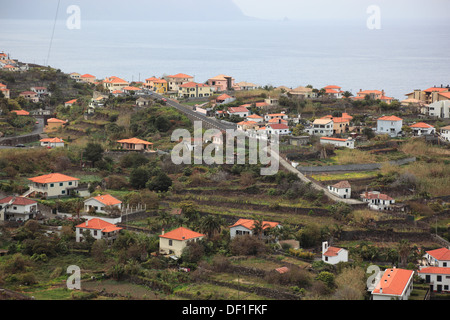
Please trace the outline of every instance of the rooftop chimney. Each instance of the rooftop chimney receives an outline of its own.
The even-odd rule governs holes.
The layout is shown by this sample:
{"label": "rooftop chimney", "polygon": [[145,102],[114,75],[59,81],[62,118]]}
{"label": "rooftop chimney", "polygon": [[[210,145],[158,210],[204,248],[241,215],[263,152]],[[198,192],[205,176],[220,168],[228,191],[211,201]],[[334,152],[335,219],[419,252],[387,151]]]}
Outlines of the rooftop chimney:
{"label": "rooftop chimney", "polygon": [[162,230],[162,235],[166,234],[165,233],[164,227]]}

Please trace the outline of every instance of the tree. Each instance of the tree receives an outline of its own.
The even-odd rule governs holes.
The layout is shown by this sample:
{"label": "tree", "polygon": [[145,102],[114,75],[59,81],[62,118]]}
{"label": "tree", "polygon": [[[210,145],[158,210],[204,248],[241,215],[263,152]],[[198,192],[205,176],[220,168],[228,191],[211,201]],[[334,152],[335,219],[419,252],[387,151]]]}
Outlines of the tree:
{"label": "tree", "polygon": [[305,128],[304,125],[300,124],[296,124],[298,125],[293,129],[292,134],[295,136],[300,136],[303,132]]}
{"label": "tree", "polygon": [[144,167],[139,167],[133,169],[130,174],[130,183],[133,188],[138,189],[143,189],[146,185],[149,179],[149,174],[148,170]]}
{"label": "tree", "polygon": [[411,246],[408,240],[404,239],[403,239],[398,243],[397,248],[397,249],[400,259],[400,265],[405,266],[406,266],[411,249]]}
{"label": "tree", "polygon": [[367,128],[364,128],[362,132],[369,140],[373,138],[374,136],[375,138],[375,134],[371,128],[365,127]]}
{"label": "tree", "polygon": [[161,171],[157,174],[157,175],[150,180],[148,182],[146,185],[149,190],[159,192],[167,192],[172,185],[172,181],[168,175]]}
{"label": "tree", "polygon": [[103,157],[104,150],[102,146],[101,145],[97,143],[89,142],[85,148],[83,152],[84,157],[89,161],[90,161],[94,168],[95,162],[100,161]]}
{"label": "tree", "polygon": [[217,232],[220,232],[221,228],[223,224],[223,219],[217,216],[211,215],[207,215],[202,218],[200,222],[200,228],[201,232],[206,233],[209,238]]}

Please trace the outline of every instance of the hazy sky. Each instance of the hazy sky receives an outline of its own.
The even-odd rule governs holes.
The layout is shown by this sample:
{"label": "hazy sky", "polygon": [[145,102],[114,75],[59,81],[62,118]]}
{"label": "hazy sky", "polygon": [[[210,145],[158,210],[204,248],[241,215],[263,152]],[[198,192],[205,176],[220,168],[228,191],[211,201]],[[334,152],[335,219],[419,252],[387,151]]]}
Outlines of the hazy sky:
{"label": "hazy sky", "polygon": [[380,7],[382,19],[396,20],[397,19],[431,19],[436,18],[441,19],[445,18],[450,19],[450,0],[232,0],[246,15],[266,19],[282,19],[286,17],[293,20],[310,20],[349,19],[366,20],[368,15],[366,11],[369,6],[376,5]]}

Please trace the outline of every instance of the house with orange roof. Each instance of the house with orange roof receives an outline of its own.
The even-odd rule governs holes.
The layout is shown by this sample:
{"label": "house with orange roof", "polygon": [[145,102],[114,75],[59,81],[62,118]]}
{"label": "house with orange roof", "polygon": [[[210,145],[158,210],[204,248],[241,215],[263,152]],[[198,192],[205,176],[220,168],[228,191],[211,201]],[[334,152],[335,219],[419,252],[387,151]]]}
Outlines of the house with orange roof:
{"label": "house with orange roof", "polygon": [[[254,233],[255,226],[257,223],[257,221],[252,219],[239,219],[237,222],[230,226],[229,225],[230,231],[230,236],[232,240],[235,236],[246,235],[253,235]],[[267,231],[271,229],[272,228],[281,228],[281,224],[278,222],[266,221],[262,221],[262,225],[261,225],[263,232],[263,236],[267,236]]]}
{"label": "house with orange roof", "polygon": [[45,198],[51,198],[62,197],[71,195],[74,190],[78,188],[79,180],[78,178],[73,177],[58,173],[53,173],[30,178],[27,179],[30,181],[29,188],[30,195],[39,196],[39,195]]}
{"label": "house with orange roof", "polygon": [[235,80],[233,77],[222,74],[217,76],[216,76],[207,80],[207,84],[213,88],[213,91],[218,92],[231,90],[235,88],[236,87]]}
{"label": "house with orange roof", "polygon": [[2,83],[0,83],[0,91],[4,96],[4,98],[9,99],[10,99],[10,90],[6,87],[8,86]]}
{"label": "house with orange roof", "polygon": [[256,114],[253,114],[246,117],[247,122],[248,121],[253,121],[257,123],[261,123],[264,122],[264,118],[263,117]]}
{"label": "house with orange roof", "polygon": [[450,249],[443,247],[438,249],[427,251],[424,257],[427,261],[429,265],[429,266],[450,268]]}
{"label": "house with orange roof", "polygon": [[194,77],[186,74],[181,73],[177,73],[179,74],[165,76],[163,77],[167,82],[167,87],[169,92],[172,92],[178,94],[179,92],[179,87],[184,84],[191,82],[194,82]]}
{"label": "house with orange roof", "polygon": [[236,83],[236,87],[238,88],[234,90],[244,90],[246,91],[251,90],[255,90],[259,88],[260,86],[256,84],[245,81],[241,81],[243,82]]}
{"label": "house with orange roof", "polygon": [[96,81],[96,77],[90,74],[84,74],[80,76],[79,75],[79,80],[82,82],[86,83],[90,83],[94,84]]}
{"label": "house with orange roof", "polygon": [[44,128],[44,132],[53,132],[58,130],[67,124],[67,122],[66,120],[62,120],[55,118],[51,118],[47,120],[47,124]]}
{"label": "house with orange roof", "polygon": [[445,141],[450,141],[450,126],[446,126],[441,128],[440,127],[440,132],[441,138]]}
{"label": "house with orange roof", "polygon": [[112,92],[118,90],[123,90],[123,88],[129,86],[129,83],[125,80],[115,76],[110,76],[112,77],[105,78],[103,81],[103,85],[105,89],[109,90],[109,92]]}
{"label": "house with orange roof", "polygon": [[154,152],[153,147],[153,143],[141,139],[135,138],[129,138],[131,139],[126,139],[118,140],[117,142],[122,145],[121,146],[122,149],[130,151]]}
{"label": "house with orange roof", "polygon": [[436,131],[435,130],[434,126],[431,125],[423,122],[420,122],[410,125],[410,127],[412,130],[414,136],[418,136],[432,134]]}
{"label": "house with orange roof", "polygon": [[389,196],[378,191],[372,191],[370,192],[365,192],[360,195],[362,201],[368,203],[369,210],[370,209],[380,211],[387,210],[391,210],[391,206],[395,203],[395,200]]}
{"label": "house with orange roof", "polygon": [[273,119],[279,119],[288,120],[289,118],[289,116],[287,114],[283,113],[275,113],[273,114],[266,114],[264,115],[264,119],[267,123],[268,122]]}
{"label": "house with orange roof", "polygon": [[242,122],[237,123],[237,129],[240,130],[245,131],[249,129],[253,129],[259,127],[257,123],[258,122],[252,121],[240,121]]}
{"label": "house with orange roof", "polygon": [[341,138],[325,137],[321,137],[320,140],[320,144],[325,145],[325,144],[329,144],[333,145],[337,147],[344,147],[352,149],[356,148],[355,147],[355,139],[354,141],[351,137],[347,138]]}
{"label": "house with orange roof", "polygon": [[142,92],[142,89],[138,87],[132,86],[127,86],[122,88],[123,93],[131,95],[138,94]]}
{"label": "house with orange roof", "polygon": [[334,99],[341,99],[343,95],[344,91],[341,90],[342,88],[336,85],[329,85],[323,88],[323,90],[325,90],[324,96]]}
{"label": "house with orange roof", "polygon": [[332,119],[328,118],[323,118],[319,119],[315,119],[310,127],[304,129],[310,135],[327,136],[329,137],[333,135],[334,131],[334,123]]}
{"label": "house with orange roof", "polygon": [[350,131],[351,129],[350,124],[353,118],[352,116],[347,113],[341,113],[343,114],[339,117],[333,117],[332,115],[328,115],[321,118],[324,119],[331,119],[333,122],[333,134],[337,134],[346,133]]}
{"label": "house with orange roof", "polygon": [[142,85],[146,88],[150,90],[159,94],[163,94],[167,92],[168,90],[168,84],[167,80],[158,78],[156,77],[151,77],[145,80],[147,81]]}
{"label": "house with orange roof", "polygon": [[196,232],[184,227],[180,227],[170,231],[166,233],[163,228],[162,233],[159,237],[160,238],[159,249],[160,254],[167,255],[172,255],[180,257],[182,253],[184,248],[189,244],[193,242],[197,242],[205,238],[205,234],[203,234]]}
{"label": "house with orange roof", "polygon": [[403,121],[404,120],[400,118],[395,116],[384,116],[377,119],[377,127],[376,132],[379,134],[387,134],[391,137],[397,137],[402,131]]}
{"label": "house with orange roof", "polygon": [[31,102],[35,103],[39,102],[39,97],[37,93],[32,91],[24,91],[20,93],[19,92],[19,97],[22,97]]}
{"label": "house with orange roof", "polygon": [[76,242],[82,242],[84,239],[84,234],[87,230],[93,238],[94,237],[97,241],[103,239],[109,242],[114,242],[122,228],[115,225],[104,220],[97,218],[93,218],[86,221],[76,226],[75,225],[76,231]]}
{"label": "house with orange roof", "polygon": [[227,104],[232,102],[236,100],[234,97],[230,96],[227,94],[222,94],[215,99],[217,105],[218,104]]}
{"label": "house with orange roof", "polygon": [[31,114],[28,111],[24,110],[11,110],[11,112],[17,114],[19,116],[28,116]]}
{"label": "house with orange roof", "polygon": [[446,292],[450,292],[450,267],[437,267],[431,266],[433,267],[422,267],[418,272],[419,277],[425,280],[425,284],[426,283],[430,285],[430,290],[437,293]]}
{"label": "house with orange roof", "polygon": [[424,110],[423,114],[424,112],[427,116],[434,117],[443,119],[447,119],[450,118],[450,99],[446,100],[440,101],[435,102],[426,106],[425,106]]}
{"label": "house with orange roof", "polygon": [[353,99],[356,100],[362,100],[366,99],[366,96],[370,98],[372,100],[380,100],[388,104],[389,104],[393,101],[393,97],[387,97],[385,94],[384,90],[364,90],[364,92],[361,88],[360,90]]}
{"label": "house with orange roof", "polygon": [[328,188],[328,190],[333,194],[341,198],[347,199],[351,198],[351,186],[349,182],[347,181],[341,181],[333,185],[329,185]]}
{"label": "house with orange roof", "polygon": [[65,146],[65,142],[60,138],[57,137],[53,138],[45,138],[40,140],[40,141],[42,147],[53,148],[63,147]]}
{"label": "house with orange roof", "polygon": [[341,248],[330,246],[329,245],[327,241],[323,242],[322,243],[322,261],[328,264],[334,265],[339,263],[340,262],[348,262],[348,250]]}
{"label": "house with orange roof", "polygon": [[245,107],[240,106],[238,107],[229,107],[227,111],[227,113],[229,116],[233,116],[234,115],[242,118],[246,118],[247,116],[251,115],[251,112]]}
{"label": "house with orange roof", "polygon": [[413,289],[413,280],[414,272],[413,270],[409,270],[397,268],[389,268],[384,271],[380,271],[380,273],[377,277],[379,280],[374,286],[373,288],[369,288],[372,296],[372,300],[408,300],[411,293]]}
{"label": "house with orange roof", "polygon": [[64,103],[65,107],[70,107],[77,102],[77,99],[73,99],[68,101],[67,101]]}
{"label": "house with orange roof", "polygon": [[102,213],[104,214],[108,213],[106,209],[109,207],[114,207],[120,209],[118,210],[122,210],[122,201],[116,198],[109,194],[105,194],[103,195],[99,195],[95,197],[92,197],[84,201],[84,208],[85,212],[89,212],[94,211],[98,213]]}
{"label": "house with orange roof", "polygon": [[23,197],[9,196],[4,198],[0,199],[0,221],[26,221],[35,218],[38,212],[38,205],[37,201]]}
{"label": "house with orange roof", "polygon": [[178,95],[180,98],[199,98],[208,97],[212,96],[213,92],[212,87],[206,84],[192,82],[188,82],[183,84],[182,84],[177,88],[179,88]]}
{"label": "house with orange roof", "polygon": [[412,92],[405,95],[408,98],[405,100],[413,99],[413,101],[419,101],[416,103],[427,104],[431,104],[438,101],[446,100],[450,99],[450,86],[445,87],[441,86],[442,87],[438,87],[434,86],[424,90],[417,89]]}
{"label": "house with orange roof", "polygon": [[19,71],[19,68],[16,66],[9,64],[7,64],[2,67],[2,70],[6,71],[13,72]]}

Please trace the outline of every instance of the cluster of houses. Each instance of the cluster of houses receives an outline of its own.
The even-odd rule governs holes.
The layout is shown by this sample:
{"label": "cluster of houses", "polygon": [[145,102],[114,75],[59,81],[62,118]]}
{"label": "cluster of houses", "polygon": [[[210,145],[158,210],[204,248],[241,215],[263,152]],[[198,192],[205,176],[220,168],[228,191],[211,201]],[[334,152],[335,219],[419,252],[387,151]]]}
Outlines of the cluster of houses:
{"label": "cluster of houses", "polygon": [[4,52],[0,52],[0,70],[10,72],[14,72],[25,71],[29,70],[29,68],[28,64],[23,64],[18,61],[18,60],[10,58],[10,55]]}

